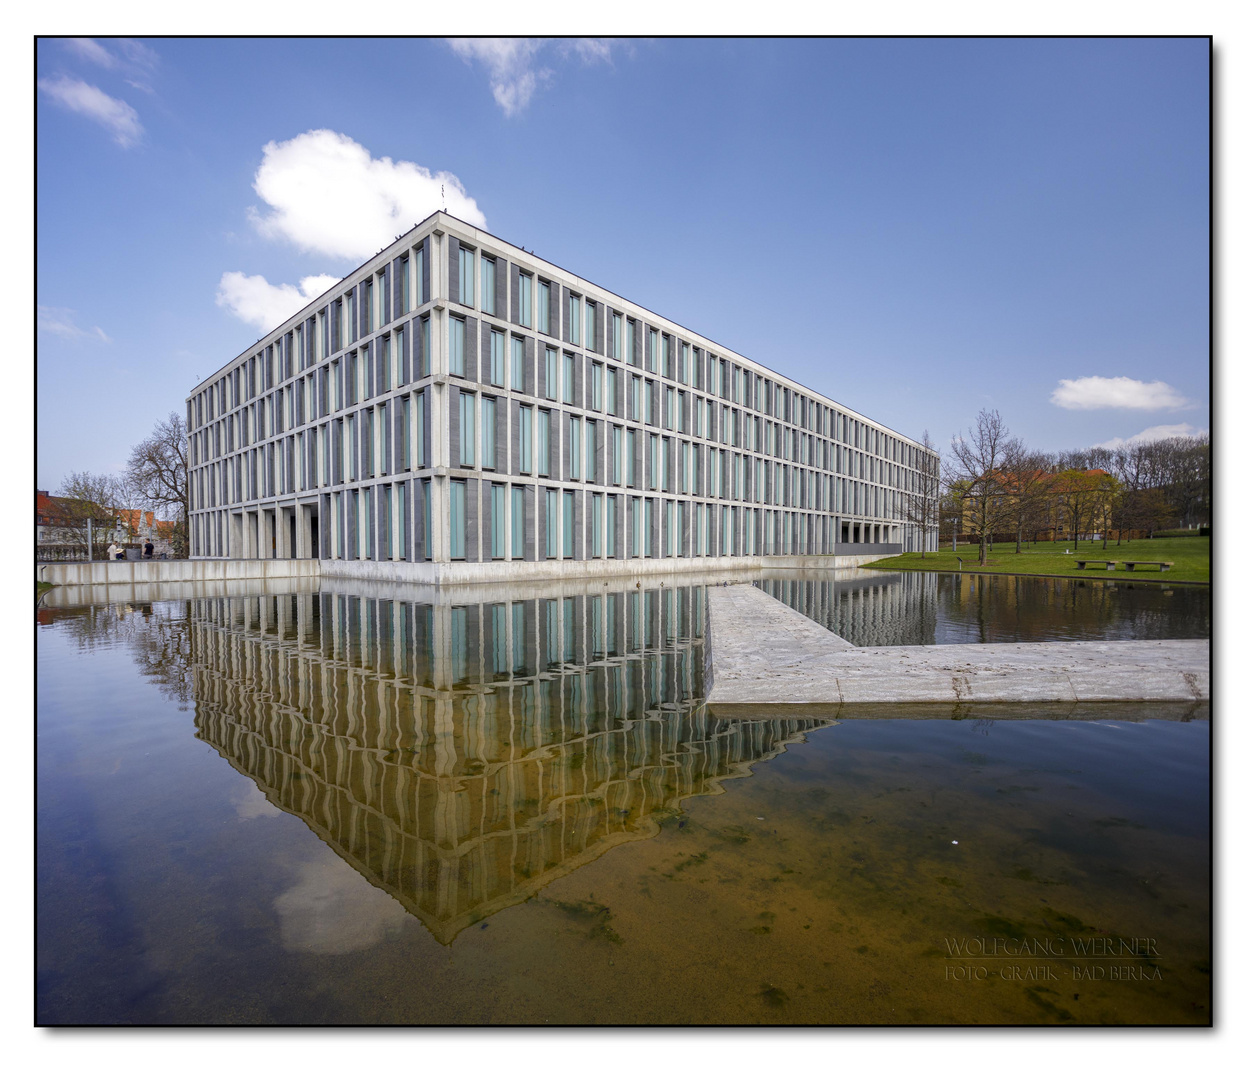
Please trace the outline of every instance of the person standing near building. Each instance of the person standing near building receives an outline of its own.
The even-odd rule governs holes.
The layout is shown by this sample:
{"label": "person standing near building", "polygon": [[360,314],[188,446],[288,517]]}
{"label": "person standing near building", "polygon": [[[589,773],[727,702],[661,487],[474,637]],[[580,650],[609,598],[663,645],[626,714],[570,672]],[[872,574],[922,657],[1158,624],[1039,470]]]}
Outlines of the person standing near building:
{"label": "person standing near building", "polygon": [[124,551],[115,540],[110,543],[107,551],[109,562],[119,558],[124,554]]}

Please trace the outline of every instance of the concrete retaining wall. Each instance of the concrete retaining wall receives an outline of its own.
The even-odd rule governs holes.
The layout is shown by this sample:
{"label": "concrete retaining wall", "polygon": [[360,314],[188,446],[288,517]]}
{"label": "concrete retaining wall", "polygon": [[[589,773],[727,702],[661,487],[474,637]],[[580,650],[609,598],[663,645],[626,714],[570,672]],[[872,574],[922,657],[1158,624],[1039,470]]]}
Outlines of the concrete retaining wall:
{"label": "concrete retaining wall", "polygon": [[127,585],[168,583],[264,582],[280,579],[286,582],[293,580],[315,586],[319,580],[320,570],[318,559],[284,560],[195,559],[189,560],[110,561],[71,563],[36,563],[37,576],[39,580],[62,586]]}

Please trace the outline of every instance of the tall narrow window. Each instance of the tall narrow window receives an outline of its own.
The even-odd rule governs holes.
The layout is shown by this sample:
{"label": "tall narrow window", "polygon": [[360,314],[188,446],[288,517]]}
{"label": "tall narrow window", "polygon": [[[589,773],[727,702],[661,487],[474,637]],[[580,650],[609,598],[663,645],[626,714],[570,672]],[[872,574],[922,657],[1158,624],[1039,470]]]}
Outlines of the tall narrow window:
{"label": "tall narrow window", "polygon": [[426,466],[425,453],[425,395],[423,390],[416,395],[415,424],[416,460],[418,468]]}
{"label": "tall narrow window", "polygon": [[569,479],[579,479],[581,420],[578,416],[569,417],[569,444],[568,448],[569,466]]}
{"label": "tall narrow window", "polygon": [[628,429],[626,441],[626,485],[632,487],[637,486],[636,467],[637,439],[637,432],[633,429]]}
{"label": "tall narrow window", "polygon": [[403,256],[400,261],[401,286],[400,301],[400,314],[407,314],[411,309],[411,259],[407,256]]}
{"label": "tall narrow window", "polygon": [[552,400],[556,399],[558,391],[558,381],[559,353],[557,349],[549,346],[545,350],[545,377],[544,396]]}
{"label": "tall narrow window", "polygon": [[496,263],[494,259],[483,257],[481,261],[481,310],[488,314],[497,314],[495,310],[496,284]]}
{"label": "tall narrow window", "polygon": [[539,332],[550,335],[550,285],[540,280],[538,284],[537,319],[537,328]]}
{"label": "tall narrow window", "polygon": [[595,349],[595,334],[596,332],[595,321],[596,310],[593,301],[587,300],[585,304],[585,347],[588,349]]}
{"label": "tall narrow window", "polygon": [[461,304],[468,306],[474,306],[475,259],[473,251],[464,247],[459,247],[459,300]]}
{"label": "tall narrow window", "polygon": [[607,396],[606,401],[607,407],[607,411],[613,415],[619,415],[618,408],[618,384],[619,374],[617,369],[610,367],[607,371]]}
{"label": "tall narrow window", "polygon": [[414,306],[419,306],[425,302],[427,298],[424,293],[424,246],[416,249],[414,253],[412,277],[412,287],[414,299]]}
{"label": "tall narrow window", "polygon": [[463,319],[454,318],[449,321],[449,370],[452,375],[464,376],[464,362],[466,325]]}
{"label": "tall narrow window", "polygon": [[565,403],[574,403],[574,366],[576,362],[576,357],[566,353],[563,359],[563,399]]}
{"label": "tall narrow window", "polygon": [[618,496],[610,495],[607,500],[605,529],[606,533],[606,555],[610,558],[616,558],[616,525]]}
{"label": "tall narrow window", "polygon": [[475,395],[461,392],[460,397],[460,466],[470,467],[475,464],[475,436],[476,402]]}
{"label": "tall narrow window", "polygon": [[602,409],[602,397],[603,365],[597,362],[592,364],[592,400],[591,407],[596,410]]}
{"label": "tall narrow window", "polygon": [[505,557],[506,536],[506,487],[501,484],[491,484],[491,555],[495,560]]}
{"label": "tall narrow window", "polygon": [[519,406],[518,438],[519,442],[519,459],[518,468],[521,473],[528,474],[532,472],[533,412],[532,406]]}
{"label": "tall narrow window", "polygon": [[513,337],[511,341],[511,389],[519,391],[524,391],[525,342],[523,338]]}
{"label": "tall narrow window", "polygon": [[544,410],[539,410],[537,428],[537,463],[539,475],[550,475],[550,456],[551,412]]}
{"label": "tall narrow window", "polygon": [[559,507],[559,492],[555,489],[545,489],[546,501],[546,558],[558,558],[559,525],[558,521]]}
{"label": "tall narrow window", "polygon": [[602,519],[603,509],[603,495],[595,493],[592,497],[592,529],[591,558],[600,558],[603,553]]}
{"label": "tall narrow window", "polygon": [[[574,558],[574,494],[570,491],[564,491],[562,501],[563,557],[569,559]],[[567,628],[571,629],[571,619],[566,624]]]}
{"label": "tall narrow window", "polygon": [[649,346],[648,351],[648,370],[654,372],[658,370],[659,360],[659,351],[660,345],[659,332],[653,329],[648,331],[648,342]]}
{"label": "tall narrow window", "polygon": [[586,455],[585,480],[589,483],[596,483],[596,421],[587,419],[585,427],[586,433]]}
{"label": "tall narrow window", "polygon": [[626,324],[626,360],[629,365],[638,366],[636,354],[636,323],[629,319]]}
{"label": "tall narrow window", "polygon": [[649,480],[648,486],[652,489],[658,488],[659,484],[659,436],[651,434],[648,438]]}
{"label": "tall narrow window", "polygon": [[612,457],[613,461],[612,478],[612,483],[616,485],[622,485],[622,429],[618,426],[612,425]]}
{"label": "tall narrow window", "polygon": [[[511,498],[511,519],[512,559],[523,559],[525,535],[524,530],[524,489],[519,486],[513,486]],[[523,606],[516,603],[515,608]]]}
{"label": "tall narrow window", "polygon": [[623,318],[620,314],[612,313],[612,320],[611,357],[620,360],[623,326]]}
{"label": "tall narrow window", "polygon": [[411,444],[411,397],[405,394],[400,400],[401,456],[401,470],[411,470],[412,463]]}
{"label": "tall narrow window", "polygon": [[490,335],[491,363],[491,381],[493,385],[501,387],[505,385],[506,377],[506,371],[505,334],[499,331],[491,330]]}
{"label": "tall narrow window", "polygon": [[529,328],[533,326],[532,311],[532,301],[533,279],[530,274],[519,274],[518,279],[518,320],[520,325]]}
{"label": "tall narrow window", "polygon": [[450,545],[450,558],[462,560],[465,556],[465,519],[466,481],[453,481],[450,485],[449,529]]}
{"label": "tall narrow window", "polygon": [[482,447],[482,468],[496,469],[496,442],[495,438],[496,422],[496,398],[482,396],[482,405],[481,437]]}
{"label": "tall narrow window", "polygon": [[580,333],[580,309],[581,301],[579,297],[570,294],[566,311],[567,325],[567,339],[574,344],[580,344],[581,340]]}

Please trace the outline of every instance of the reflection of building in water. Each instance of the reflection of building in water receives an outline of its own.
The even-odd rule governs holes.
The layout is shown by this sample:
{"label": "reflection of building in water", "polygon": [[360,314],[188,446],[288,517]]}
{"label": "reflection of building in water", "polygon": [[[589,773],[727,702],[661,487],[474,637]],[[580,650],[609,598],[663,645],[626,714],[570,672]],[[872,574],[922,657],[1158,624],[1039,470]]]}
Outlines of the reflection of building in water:
{"label": "reflection of building in water", "polygon": [[767,593],[859,647],[925,644],[934,642],[938,616],[938,595],[937,576],[932,574],[886,574],[879,572],[851,572],[836,576],[777,575],[754,583]]}
{"label": "reflection of building in water", "polygon": [[525,899],[551,880],[596,857],[617,843],[651,835],[682,798],[718,791],[720,780],[741,773],[820,721],[792,718],[743,722],[711,717],[700,704],[703,663],[704,589],[688,586],[463,604],[429,604],[338,594],[192,600],[198,733],[281,807],[299,816],[366,878],[394,895],[444,942],[491,912]]}

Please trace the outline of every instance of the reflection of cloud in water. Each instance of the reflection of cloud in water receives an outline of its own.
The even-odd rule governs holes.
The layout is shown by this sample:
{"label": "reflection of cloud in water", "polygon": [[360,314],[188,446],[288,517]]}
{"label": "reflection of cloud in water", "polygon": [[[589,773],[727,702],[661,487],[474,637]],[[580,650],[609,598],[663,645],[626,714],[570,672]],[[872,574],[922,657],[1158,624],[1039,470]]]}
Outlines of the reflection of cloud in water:
{"label": "reflection of cloud in water", "polygon": [[299,882],[273,902],[279,917],[282,945],[289,950],[328,954],[343,954],[372,946],[399,930],[409,916],[401,904],[385,892],[371,885],[347,864],[333,855],[301,867]]}
{"label": "reflection of cloud in water", "polygon": [[258,785],[249,781],[240,787],[237,793],[231,799],[239,819],[244,821],[263,816],[277,816],[283,813],[281,809],[273,805],[266,797]]}

